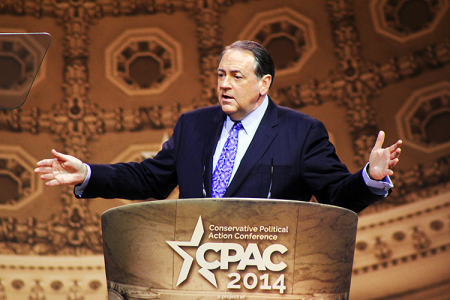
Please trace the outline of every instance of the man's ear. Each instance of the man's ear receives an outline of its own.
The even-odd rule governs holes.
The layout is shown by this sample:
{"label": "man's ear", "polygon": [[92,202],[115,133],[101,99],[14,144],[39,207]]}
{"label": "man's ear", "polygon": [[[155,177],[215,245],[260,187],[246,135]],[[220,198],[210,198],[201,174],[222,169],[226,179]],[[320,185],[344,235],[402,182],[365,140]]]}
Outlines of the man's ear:
{"label": "man's ear", "polygon": [[264,95],[268,94],[272,80],[272,76],[268,74],[265,74],[260,80],[260,95]]}

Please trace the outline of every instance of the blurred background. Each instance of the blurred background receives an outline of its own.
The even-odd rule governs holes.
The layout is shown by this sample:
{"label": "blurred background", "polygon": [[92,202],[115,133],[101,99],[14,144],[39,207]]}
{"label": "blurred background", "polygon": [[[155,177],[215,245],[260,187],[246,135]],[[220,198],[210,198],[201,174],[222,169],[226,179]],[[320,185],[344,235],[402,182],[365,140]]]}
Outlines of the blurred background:
{"label": "blurred background", "polygon": [[[33,171],[38,160],[51,157],[51,148],[74,155],[87,162],[106,163],[141,160],[154,155],[169,136],[179,114],[197,108],[215,104],[216,70],[222,48],[238,39],[254,40],[264,45],[273,55],[277,69],[274,83],[269,94],[276,103],[307,113],[323,121],[342,161],[354,172],[365,164],[379,129],[386,132],[385,146],[403,139],[402,156],[393,178],[395,188],[388,198],[360,213],[350,299],[450,299],[450,4],[448,0],[380,0],[362,1],[340,0],[73,0],[0,0],[0,32],[49,32],[52,41],[26,102],[16,110],[0,110],[0,299],[17,300],[69,299],[74,300],[107,299],[103,261],[100,216],[106,209],[131,202],[125,200],[75,199],[69,187],[45,188]],[[0,96],[19,90],[24,79],[38,67],[31,62],[39,54],[22,42],[0,39]]]}

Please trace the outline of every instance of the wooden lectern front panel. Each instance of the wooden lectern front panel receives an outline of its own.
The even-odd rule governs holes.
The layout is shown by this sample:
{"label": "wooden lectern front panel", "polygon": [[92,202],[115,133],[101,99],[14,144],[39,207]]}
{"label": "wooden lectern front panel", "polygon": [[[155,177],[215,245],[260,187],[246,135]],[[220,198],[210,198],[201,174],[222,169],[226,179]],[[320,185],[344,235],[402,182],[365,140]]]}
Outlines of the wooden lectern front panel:
{"label": "wooden lectern front panel", "polygon": [[195,199],[165,200],[126,205],[108,210],[102,216],[105,263],[110,299],[265,299],[348,299],[352,268],[357,225],[357,215],[349,210],[321,204],[281,200],[227,198],[223,199]]}

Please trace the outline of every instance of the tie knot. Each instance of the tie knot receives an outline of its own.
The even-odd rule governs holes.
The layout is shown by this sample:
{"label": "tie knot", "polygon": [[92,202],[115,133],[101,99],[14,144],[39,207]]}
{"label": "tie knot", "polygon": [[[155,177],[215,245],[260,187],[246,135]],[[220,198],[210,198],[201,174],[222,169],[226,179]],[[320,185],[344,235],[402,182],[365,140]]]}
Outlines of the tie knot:
{"label": "tie knot", "polygon": [[235,122],[233,126],[233,130],[234,130],[238,131],[242,129],[243,127],[242,123],[239,121],[240,122]]}

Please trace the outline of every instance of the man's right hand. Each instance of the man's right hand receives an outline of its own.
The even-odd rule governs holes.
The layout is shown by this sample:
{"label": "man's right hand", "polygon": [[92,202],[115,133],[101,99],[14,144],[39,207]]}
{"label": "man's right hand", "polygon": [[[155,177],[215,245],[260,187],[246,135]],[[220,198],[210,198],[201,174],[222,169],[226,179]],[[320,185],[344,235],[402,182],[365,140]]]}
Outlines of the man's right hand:
{"label": "man's right hand", "polygon": [[68,155],[60,153],[53,149],[52,153],[54,157],[53,159],[44,159],[38,162],[35,171],[36,174],[41,174],[40,178],[43,180],[47,180],[45,184],[46,186],[69,185],[75,185],[83,183],[87,175],[87,167],[82,161],[75,157]]}

